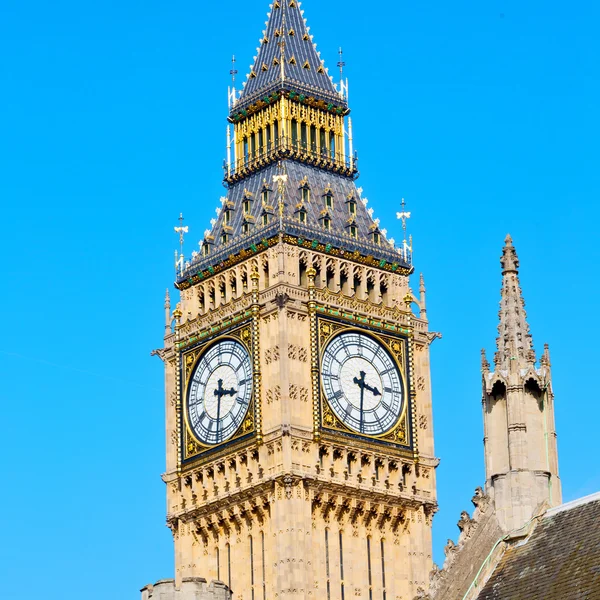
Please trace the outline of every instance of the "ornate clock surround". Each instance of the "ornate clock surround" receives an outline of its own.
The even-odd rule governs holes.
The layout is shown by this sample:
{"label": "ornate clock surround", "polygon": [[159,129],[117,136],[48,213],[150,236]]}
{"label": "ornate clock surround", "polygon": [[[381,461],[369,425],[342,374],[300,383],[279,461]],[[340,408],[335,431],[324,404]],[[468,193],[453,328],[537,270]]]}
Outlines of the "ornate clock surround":
{"label": "ornate clock surround", "polygon": [[405,336],[397,334],[384,333],[377,329],[366,325],[346,322],[342,319],[318,316],[316,320],[316,358],[320,371],[324,353],[329,342],[342,333],[358,333],[369,336],[385,348],[397,366],[404,385],[404,396],[401,416],[392,430],[382,435],[372,436],[358,433],[340,421],[331,408],[327,400],[321,376],[319,378],[318,391],[315,385],[314,411],[318,414],[319,436],[339,441],[340,437],[348,441],[358,439],[363,443],[392,446],[413,455],[417,452],[416,432],[414,427],[415,419],[415,392],[412,379],[413,365],[413,342],[412,335]]}
{"label": "ornate clock surround", "polygon": [[[260,370],[255,359],[258,349],[253,330],[253,321],[249,320],[228,330],[223,330],[180,352],[180,378],[181,382],[179,397],[179,424],[181,435],[181,448],[180,463],[183,468],[190,466],[202,458],[212,458],[225,448],[229,451],[234,447],[245,444],[249,439],[258,435],[260,430]],[[207,351],[216,344],[227,339],[233,340],[241,344],[250,355],[253,366],[253,391],[247,412],[240,427],[232,437],[215,445],[206,445],[199,441],[193,432],[187,418],[187,402],[189,386],[196,366]]]}

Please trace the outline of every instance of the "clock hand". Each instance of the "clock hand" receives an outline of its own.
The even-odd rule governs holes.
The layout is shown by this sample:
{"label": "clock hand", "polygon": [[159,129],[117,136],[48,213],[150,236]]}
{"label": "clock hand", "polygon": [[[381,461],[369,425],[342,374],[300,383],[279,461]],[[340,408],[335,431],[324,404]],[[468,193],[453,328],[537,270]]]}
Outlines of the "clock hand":
{"label": "clock hand", "polygon": [[218,383],[218,388],[214,391],[214,395],[217,396],[217,433],[216,431],[217,442],[219,442],[220,432],[220,423],[221,403],[222,397],[226,395],[230,396],[234,396],[237,392],[233,387],[228,390],[223,388],[223,380],[219,378]]}
{"label": "clock hand", "polygon": [[381,394],[377,387],[372,387],[365,383],[364,388],[365,386],[365,389],[373,393],[374,396],[380,396]]}
{"label": "clock hand", "polygon": [[360,387],[360,425],[359,429],[360,433],[363,433],[364,421],[364,393],[366,385],[365,380],[366,374],[363,370],[360,373],[360,379],[355,377],[353,381]]}

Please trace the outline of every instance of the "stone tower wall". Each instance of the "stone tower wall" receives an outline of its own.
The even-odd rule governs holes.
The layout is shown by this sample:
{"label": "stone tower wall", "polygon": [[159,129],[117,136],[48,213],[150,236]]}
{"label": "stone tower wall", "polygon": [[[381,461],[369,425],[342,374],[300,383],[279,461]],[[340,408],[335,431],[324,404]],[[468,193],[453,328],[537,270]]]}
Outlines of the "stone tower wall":
{"label": "stone tower wall", "polygon": [[148,585],[141,590],[141,600],[231,600],[232,595],[229,589],[224,583],[217,581],[208,584],[206,580],[202,578],[188,578],[183,580],[180,587],[176,588],[174,580],[166,580],[160,581],[153,585]]}

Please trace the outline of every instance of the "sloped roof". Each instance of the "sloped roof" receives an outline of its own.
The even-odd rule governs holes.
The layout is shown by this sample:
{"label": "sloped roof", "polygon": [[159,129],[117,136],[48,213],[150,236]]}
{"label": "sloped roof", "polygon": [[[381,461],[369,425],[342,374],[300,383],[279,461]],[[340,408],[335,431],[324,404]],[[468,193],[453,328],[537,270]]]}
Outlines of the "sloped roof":
{"label": "sloped roof", "polygon": [[251,103],[274,88],[289,89],[307,93],[319,98],[345,104],[341,98],[325,68],[307,27],[300,4],[297,0],[274,0],[254,65],[244,85],[244,89],[235,108]]}
{"label": "sloped roof", "polygon": [[600,600],[600,493],[580,500],[548,511],[531,535],[526,541],[507,550],[476,600]]}
{"label": "sloped roof", "polygon": [[[277,234],[279,230],[308,239],[320,239],[351,252],[357,251],[386,261],[410,267],[398,250],[381,234],[379,244],[374,244],[371,233],[379,228],[353,179],[292,160],[284,160],[281,166],[272,164],[231,186],[226,197],[222,199],[223,208],[211,229],[208,239],[213,239],[211,253],[206,257],[198,255],[180,279],[185,280],[189,272],[193,272],[215,261],[222,251],[226,255],[233,252],[233,247],[240,244],[248,245]],[[287,176],[285,188],[283,222],[280,223],[279,209],[280,193],[273,177],[280,174],[282,166]],[[268,225],[262,225],[262,217],[265,207],[261,197],[266,184],[270,188],[267,212],[270,216]],[[330,218],[330,228],[326,231],[322,217],[326,208],[324,195],[331,193],[333,207],[327,211]],[[251,198],[250,221],[243,209],[244,199]],[[302,186],[310,188],[310,201],[302,203]],[[350,197],[355,201],[356,214],[351,216],[348,204]],[[298,212],[302,206],[306,213],[305,223],[299,223]],[[350,220],[357,226],[357,237],[352,237],[349,230]],[[224,231],[226,206],[231,212],[229,223]],[[223,245],[221,238],[225,230],[231,241]],[[249,233],[243,233],[244,221],[251,223]]]}

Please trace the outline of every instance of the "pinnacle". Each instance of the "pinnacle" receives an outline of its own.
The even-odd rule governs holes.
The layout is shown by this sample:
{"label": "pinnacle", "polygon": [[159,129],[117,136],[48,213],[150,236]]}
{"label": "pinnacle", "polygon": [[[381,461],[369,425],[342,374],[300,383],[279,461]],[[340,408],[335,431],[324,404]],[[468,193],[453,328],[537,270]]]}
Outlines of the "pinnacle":
{"label": "pinnacle", "polygon": [[519,260],[516,251],[515,247],[513,245],[513,241],[511,236],[507,235],[505,239],[505,245],[503,249],[503,253],[501,259],[501,265],[503,270],[503,274],[509,272],[513,272],[518,273],[519,265]]}
{"label": "pinnacle", "polygon": [[497,351],[495,359],[495,365],[497,369],[508,370],[512,360],[516,360],[524,368],[531,364],[531,358],[533,354],[533,345],[524,307],[525,303],[523,298],[518,275],[519,261],[510,234],[505,240],[501,262],[503,280],[501,294],[497,346]]}

